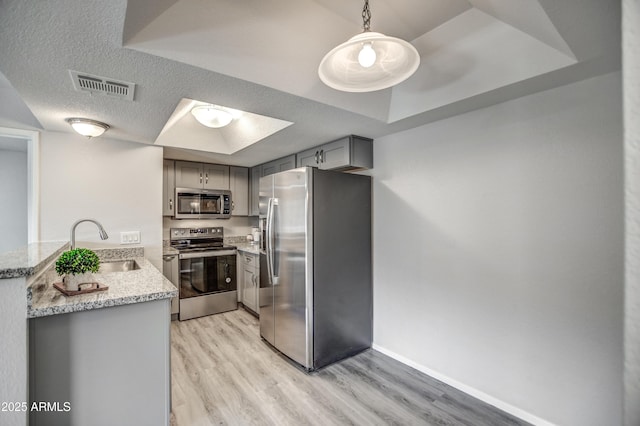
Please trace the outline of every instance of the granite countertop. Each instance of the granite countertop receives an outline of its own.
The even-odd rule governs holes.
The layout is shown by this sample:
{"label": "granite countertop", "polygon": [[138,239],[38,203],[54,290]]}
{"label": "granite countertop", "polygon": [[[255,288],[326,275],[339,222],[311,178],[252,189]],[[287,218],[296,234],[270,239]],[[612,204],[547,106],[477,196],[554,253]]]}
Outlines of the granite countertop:
{"label": "granite countertop", "polygon": [[32,276],[41,270],[48,264],[56,258],[65,250],[69,248],[69,242],[61,241],[56,241],[52,242],[44,242],[32,243],[25,247],[20,249],[0,254],[0,279],[24,277]]}
{"label": "granite countertop", "polygon": [[27,318],[32,318],[97,309],[102,308],[165,299],[177,296],[178,290],[170,281],[143,256],[144,251],[142,247],[130,249],[93,249],[103,262],[133,259],[140,265],[141,269],[124,272],[98,273],[94,275],[96,281],[109,287],[106,291],[102,291],[68,297],[63,294],[53,287],[53,283],[61,281],[52,265],[35,280],[27,290]]}
{"label": "granite countertop", "polygon": [[260,248],[259,244],[245,243],[236,243],[235,246],[236,246],[238,251],[240,251],[257,255],[261,254],[260,253]]}
{"label": "granite countertop", "polygon": [[163,256],[172,256],[180,254],[178,253],[180,252],[176,249],[172,247],[168,246],[163,246]]}

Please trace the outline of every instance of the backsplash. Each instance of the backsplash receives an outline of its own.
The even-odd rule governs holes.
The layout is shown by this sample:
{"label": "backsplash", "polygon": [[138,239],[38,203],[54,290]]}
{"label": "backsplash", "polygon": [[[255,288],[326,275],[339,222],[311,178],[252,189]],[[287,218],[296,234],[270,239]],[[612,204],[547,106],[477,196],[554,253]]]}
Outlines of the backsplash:
{"label": "backsplash", "polygon": [[228,241],[233,243],[246,242],[246,235],[251,234],[251,227],[258,227],[258,217],[232,217],[229,219],[189,220],[191,219],[178,220],[167,217],[163,217],[163,240],[169,240],[169,236],[170,228],[187,228],[210,227],[223,227],[224,234],[226,242],[229,238],[240,238],[238,240]]}

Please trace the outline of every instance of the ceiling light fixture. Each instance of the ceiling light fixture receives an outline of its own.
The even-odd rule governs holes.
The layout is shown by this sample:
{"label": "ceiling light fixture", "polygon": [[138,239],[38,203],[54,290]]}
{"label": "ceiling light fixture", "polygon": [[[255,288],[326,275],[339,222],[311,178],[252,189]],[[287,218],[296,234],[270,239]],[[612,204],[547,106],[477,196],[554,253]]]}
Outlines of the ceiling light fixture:
{"label": "ceiling light fixture", "polygon": [[193,108],[191,112],[198,122],[207,127],[214,128],[220,128],[228,125],[233,119],[233,115],[228,111],[220,107],[213,105],[201,105]]}
{"label": "ceiling light fixture", "polygon": [[420,63],[420,57],[414,46],[404,40],[379,33],[370,31],[371,13],[369,7],[369,1],[365,0],[364,7],[362,12],[363,22],[363,32],[342,43],[326,54],[319,65],[318,72],[320,79],[328,86],[338,90],[349,92],[368,92],[384,89],[395,85],[409,78],[417,69]]}
{"label": "ceiling light fixture", "polygon": [[110,128],[110,126],[104,123],[94,120],[83,118],[67,118],[66,120],[77,133],[88,138],[101,136],[104,132]]}

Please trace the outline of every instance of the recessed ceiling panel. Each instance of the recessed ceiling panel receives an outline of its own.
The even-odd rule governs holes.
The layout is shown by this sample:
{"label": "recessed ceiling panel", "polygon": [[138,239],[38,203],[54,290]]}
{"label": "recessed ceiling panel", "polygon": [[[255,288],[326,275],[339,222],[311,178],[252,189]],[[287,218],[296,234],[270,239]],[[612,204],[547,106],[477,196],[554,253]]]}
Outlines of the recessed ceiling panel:
{"label": "recessed ceiling panel", "polygon": [[553,48],[535,38],[476,9],[471,9],[425,35],[414,42],[421,55],[421,65],[416,74],[405,82],[393,88],[389,120],[391,122],[441,107],[501,87],[574,64],[576,60]]}
{"label": "recessed ceiling panel", "polygon": [[230,155],[247,147],[293,124],[291,122],[242,111],[234,111],[234,118],[229,125],[219,128],[210,128],[199,123],[190,112],[195,106],[208,105],[208,103],[190,99],[184,97],[179,103],[155,142],[157,145]]}

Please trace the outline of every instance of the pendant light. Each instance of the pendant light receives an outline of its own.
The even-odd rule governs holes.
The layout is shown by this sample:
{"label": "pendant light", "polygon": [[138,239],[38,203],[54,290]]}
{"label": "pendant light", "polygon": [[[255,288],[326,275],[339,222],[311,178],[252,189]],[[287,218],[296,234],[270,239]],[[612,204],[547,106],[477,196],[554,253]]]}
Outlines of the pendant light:
{"label": "pendant light", "polygon": [[318,73],[321,80],[328,86],[340,91],[353,92],[367,92],[381,90],[395,85],[409,78],[417,69],[420,63],[420,57],[415,47],[405,40],[370,31],[371,13],[369,7],[369,1],[365,0],[364,7],[362,12],[363,22],[363,32],[355,36],[336,47],[324,56],[319,66]]}
{"label": "pendant light", "polygon": [[101,136],[104,132],[110,128],[109,125],[98,121],[84,118],[68,118],[66,120],[78,134],[88,137],[88,138]]}

